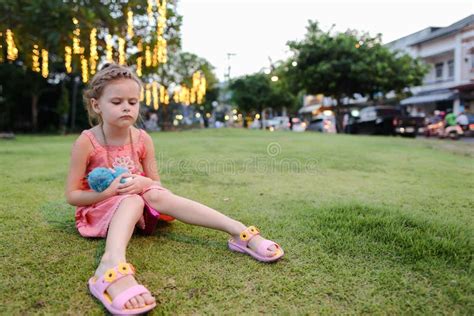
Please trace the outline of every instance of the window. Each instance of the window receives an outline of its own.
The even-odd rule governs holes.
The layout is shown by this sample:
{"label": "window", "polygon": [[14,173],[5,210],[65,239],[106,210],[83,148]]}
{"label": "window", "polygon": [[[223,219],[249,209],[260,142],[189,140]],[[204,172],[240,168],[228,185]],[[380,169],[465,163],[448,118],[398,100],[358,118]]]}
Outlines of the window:
{"label": "window", "polygon": [[454,76],[454,60],[449,60],[448,63],[448,76],[449,78],[453,78]]}
{"label": "window", "polygon": [[441,79],[443,76],[443,63],[438,63],[436,64],[435,65],[435,73],[436,79]]}

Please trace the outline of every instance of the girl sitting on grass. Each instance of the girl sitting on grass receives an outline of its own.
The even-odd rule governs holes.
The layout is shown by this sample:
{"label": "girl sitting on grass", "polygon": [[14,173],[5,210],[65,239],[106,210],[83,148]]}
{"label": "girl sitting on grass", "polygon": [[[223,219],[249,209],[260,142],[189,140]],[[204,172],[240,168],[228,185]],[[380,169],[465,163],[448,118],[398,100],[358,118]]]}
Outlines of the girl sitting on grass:
{"label": "girl sitting on grass", "polygon": [[[279,245],[260,236],[258,230],[254,226],[247,227],[240,222],[230,218],[207,206],[174,194],[161,185],[155,158],[154,146],[151,138],[144,130],[138,129],[134,125],[139,115],[139,102],[142,85],[140,80],[129,68],[115,64],[107,64],[93,77],[84,93],[84,99],[92,128],[81,133],[72,148],[70,167],[65,195],[68,203],[77,207],[75,216],[78,232],[85,237],[106,237],[105,251],[93,277],[89,278],[89,290],[113,314],[139,314],[150,310],[156,306],[155,299],[148,290],[134,279],[135,269],[131,264],[126,262],[126,248],[136,226],[141,229],[146,229],[149,223],[145,220],[147,211],[166,219],[170,216],[188,224],[197,225],[223,231],[230,235],[228,242],[230,250],[248,254],[259,261],[270,262],[278,260],[284,253]],[[105,191],[99,193],[91,190],[86,179],[89,172],[96,167],[125,167],[129,172],[117,177]],[[125,183],[119,182],[123,177],[128,179]]]}

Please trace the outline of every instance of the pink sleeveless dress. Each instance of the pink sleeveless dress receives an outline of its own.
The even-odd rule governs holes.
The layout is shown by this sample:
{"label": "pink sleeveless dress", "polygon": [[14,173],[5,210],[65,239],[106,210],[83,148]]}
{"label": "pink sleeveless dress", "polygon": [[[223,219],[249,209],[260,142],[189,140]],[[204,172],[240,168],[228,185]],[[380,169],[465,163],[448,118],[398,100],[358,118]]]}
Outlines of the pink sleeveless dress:
{"label": "pink sleeveless dress", "polygon": [[[81,235],[85,237],[106,237],[109,225],[113,216],[123,199],[132,195],[125,194],[123,195],[116,195],[92,205],[77,207],[75,215],[76,227]],[[134,141],[133,147],[137,154],[133,155],[130,143],[122,146],[107,146],[112,167],[122,167],[128,169],[130,173],[144,175],[143,171],[142,162],[146,155],[146,152],[143,135],[145,131],[140,129],[138,141]],[[85,130],[81,133],[86,135],[90,140],[94,148],[87,161],[87,169],[82,181],[81,190],[91,190],[87,181],[87,176],[95,167],[108,167],[107,160],[107,152],[104,145],[101,145],[90,130]],[[139,194],[143,199],[145,203],[144,214],[137,223],[137,227],[149,234],[151,234],[158,218],[169,221],[174,218],[159,213],[157,210],[153,209],[143,197],[144,193],[150,190],[166,191],[171,192],[170,190],[158,185],[152,185]],[[139,162],[135,162],[138,157]]]}

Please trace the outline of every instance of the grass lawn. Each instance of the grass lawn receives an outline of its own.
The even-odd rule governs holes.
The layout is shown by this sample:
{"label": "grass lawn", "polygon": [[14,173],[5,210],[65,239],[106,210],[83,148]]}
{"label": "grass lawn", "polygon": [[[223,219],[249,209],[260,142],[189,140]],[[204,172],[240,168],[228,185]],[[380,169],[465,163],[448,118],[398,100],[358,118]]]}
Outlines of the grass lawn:
{"label": "grass lawn", "polygon": [[[277,264],[261,264],[244,255],[229,252],[226,247],[227,236],[223,233],[176,222],[162,226],[154,236],[134,235],[128,248],[128,259],[138,269],[138,280],[146,285],[161,303],[151,314],[341,314],[474,314],[473,242],[474,222],[474,156],[472,144],[382,137],[372,137],[222,129],[152,134],[163,185],[175,193],[210,206],[247,224],[255,224],[268,237],[280,243],[287,253]],[[65,136],[20,136],[14,141],[0,141],[0,257],[0,314],[103,314],[105,310],[88,292],[87,281],[94,271],[104,247],[104,240],[81,238],[74,227],[74,207],[67,205],[63,196],[71,146],[77,135]]]}

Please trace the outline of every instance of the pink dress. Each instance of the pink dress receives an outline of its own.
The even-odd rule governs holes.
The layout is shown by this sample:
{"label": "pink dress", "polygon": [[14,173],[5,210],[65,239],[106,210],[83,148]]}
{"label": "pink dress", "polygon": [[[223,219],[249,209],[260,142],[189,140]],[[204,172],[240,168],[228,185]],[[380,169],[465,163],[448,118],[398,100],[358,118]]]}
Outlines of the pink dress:
{"label": "pink dress", "polygon": [[[75,215],[76,226],[80,234],[85,237],[106,237],[109,225],[113,216],[123,199],[132,195],[125,194],[123,195],[116,195],[106,199],[93,205],[77,207]],[[132,145],[128,144],[121,146],[107,146],[112,167],[122,167],[128,169],[130,173],[144,175],[143,171],[142,162],[147,153],[145,147],[143,134],[147,132],[140,129],[138,141],[134,141],[133,147],[136,153],[133,157],[132,153]],[[95,167],[107,167],[107,152],[104,146],[100,144],[90,130],[85,130],[81,133],[86,135],[90,140],[94,148],[87,161],[87,169],[82,181],[82,190],[87,190],[92,191],[89,186],[87,180],[87,176]],[[147,201],[143,198],[143,194],[153,189],[161,191],[171,191],[159,185],[152,185],[139,194],[145,202],[144,214],[137,224],[139,228],[151,234],[150,227],[157,224],[150,220],[150,213],[156,218],[161,218],[165,220],[172,220],[173,218],[168,216],[159,214],[159,212],[151,207]],[[136,163],[134,157],[139,159],[139,163]]]}

